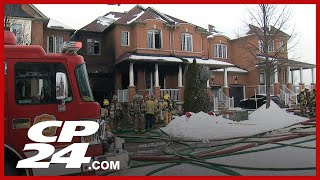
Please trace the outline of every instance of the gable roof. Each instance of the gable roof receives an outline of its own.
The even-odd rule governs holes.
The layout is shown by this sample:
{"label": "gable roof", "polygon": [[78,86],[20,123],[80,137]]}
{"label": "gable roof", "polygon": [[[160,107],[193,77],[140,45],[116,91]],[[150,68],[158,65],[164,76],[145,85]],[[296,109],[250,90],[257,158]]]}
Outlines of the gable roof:
{"label": "gable roof", "polygon": [[[267,30],[268,34],[273,35],[288,37],[289,37],[289,35],[279,29],[278,29],[273,26],[269,26]],[[249,24],[249,31],[246,33],[247,35],[252,34],[263,34],[263,29],[259,27],[255,26],[251,24]]]}
{"label": "gable roof", "polygon": [[4,7],[4,15],[7,16],[17,17],[28,18],[33,18],[33,17],[24,11],[21,6],[23,5],[19,4],[5,4]]}
{"label": "gable roof", "polygon": [[104,15],[105,16],[100,16],[96,19],[90,23],[80,29],[80,30],[87,31],[98,32],[102,32],[107,28],[113,23],[122,17],[126,13],[114,12],[110,12]]}
{"label": "gable roof", "polygon": [[64,30],[76,30],[60,22],[53,19],[49,19],[49,21],[47,25],[48,30],[49,29]]}
{"label": "gable roof", "polygon": [[[110,12],[103,16],[98,17],[97,19],[80,29],[81,30],[85,31],[98,32],[102,32],[107,29],[110,25],[114,23],[119,24],[128,24],[128,25],[133,23],[142,22],[149,19],[153,19],[160,20],[167,24],[171,25],[175,25],[181,23],[187,23],[192,25],[196,27],[195,28],[205,32],[207,32],[206,29],[200,27],[166,14],[162,13],[151,7],[145,8],[140,5],[136,5],[126,13],[114,12]],[[114,16],[111,18],[112,14]]]}
{"label": "gable roof", "polygon": [[24,18],[30,18],[43,19],[47,20],[48,18],[34,6],[31,4],[5,4],[4,7],[4,12],[5,16],[17,17]]}

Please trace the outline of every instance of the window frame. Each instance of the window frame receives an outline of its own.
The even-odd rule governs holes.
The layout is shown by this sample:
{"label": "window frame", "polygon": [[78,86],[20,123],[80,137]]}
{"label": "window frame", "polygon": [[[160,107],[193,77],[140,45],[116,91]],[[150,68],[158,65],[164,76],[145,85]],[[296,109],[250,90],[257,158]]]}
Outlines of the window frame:
{"label": "window frame", "polygon": [[[63,44],[64,40],[63,36],[62,36],[51,35],[47,36],[47,53],[53,54],[56,53],[61,53],[59,49],[56,48],[58,48]],[[52,39],[53,43],[52,48],[53,48],[51,53],[50,50],[50,36]],[[60,38],[61,38],[61,45],[57,47],[57,39]]]}
{"label": "window frame", "polygon": [[[86,41],[86,47],[87,45],[86,50],[86,55],[93,55],[98,56],[96,55],[101,55],[101,43],[100,39],[96,38],[87,38]],[[99,53],[96,54],[95,51],[95,43],[99,43]],[[89,54],[89,42],[87,41],[91,40],[92,41],[90,45],[90,46],[92,49],[92,53],[90,52]]]}
{"label": "window frame", "polygon": [[[148,30],[147,33],[147,44],[149,49],[161,49],[163,46],[162,42],[163,43],[162,31],[161,30],[153,29],[152,30]],[[156,48],[156,41],[155,43],[156,39],[155,36],[156,32],[160,32],[159,33],[160,38],[159,36],[160,44],[159,42],[160,47],[158,48]],[[149,35],[150,31],[152,34],[152,47],[149,46],[150,42],[149,44]]]}
{"label": "window frame", "polygon": [[284,47],[287,47],[283,44],[285,44],[284,41],[280,41],[279,43],[280,51],[281,53],[285,53],[286,52],[286,48]]}
{"label": "window frame", "polygon": [[[128,31],[121,31],[121,46],[130,46],[130,32]],[[126,43],[128,44],[124,44],[124,39],[123,34],[126,33],[127,33],[126,39],[127,37]]]}
{"label": "window frame", "polygon": [[[214,58],[228,59],[228,49],[226,44],[222,44],[220,43],[218,44],[214,44]],[[220,51],[221,49],[221,53]]]}
{"label": "window frame", "polygon": [[[275,48],[274,48],[274,40],[270,41],[268,45],[268,52],[275,52],[275,50],[274,50]],[[271,45],[273,45],[271,46]],[[272,48],[271,48],[272,47]]]}
{"label": "window frame", "polygon": [[[184,51],[189,52],[193,52],[193,35],[189,33],[185,32],[184,32],[182,33],[181,34],[181,50]],[[190,48],[192,49],[188,50],[188,36],[190,39]]]}
{"label": "window frame", "polygon": [[[41,62],[43,63],[35,62],[18,62],[14,64],[14,82],[15,88],[14,97],[14,101],[17,106],[34,105],[46,105],[61,104],[61,101],[57,100],[55,96],[54,99],[53,97],[54,101],[45,103],[18,103],[18,101],[16,91],[17,80],[16,75],[16,65],[19,64],[50,64],[53,66],[61,65],[64,69],[66,71],[62,72],[65,73],[67,77],[68,89],[68,98],[72,98],[70,100],[66,101],[65,100],[65,104],[68,104],[73,102],[74,100],[74,96],[71,83],[70,82],[70,78],[67,71],[67,67],[64,63],[58,62]],[[41,85],[42,84],[44,83],[44,79],[37,79],[42,81]],[[57,71],[57,69],[55,69],[55,75],[57,72],[61,72],[62,71]],[[56,92],[56,90],[55,88],[51,90],[54,92]],[[55,87],[55,82],[52,84],[54,84],[53,87]],[[40,93],[41,95],[41,92],[39,92]],[[38,90],[40,91],[40,89]],[[53,93],[55,94],[57,93]],[[39,82],[40,84],[40,81]]]}

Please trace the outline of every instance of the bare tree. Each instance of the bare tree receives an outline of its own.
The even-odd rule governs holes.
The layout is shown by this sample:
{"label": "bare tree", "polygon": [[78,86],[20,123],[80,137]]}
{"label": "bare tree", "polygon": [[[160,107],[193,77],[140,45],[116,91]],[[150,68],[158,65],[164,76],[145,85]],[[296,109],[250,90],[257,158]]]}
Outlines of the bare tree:
{"label": "bare tree", "polygon": [[[266,79],[265,83],[266,87],[266,93],[267,97],[266,106],[268,109],[270,106],[270,83],[271,83],[270,79],[275,72],[276,69],[283,64],[288,62],[287,52],[297,44],[297,42],[293,42],[296,36],[294,34],[294,27],[291,31],[290,35],[284,32],[289,29],[289,20],[291,15],[291,11],[286,6],[263,4],[259,4],[256,8],[252,8],[247,10],[248,16],[245,21],[246,26],[250,29],[246,35],[253,35],[253,40],[249,38],[244,38],[241,44],[245,51],[246,57],[249,61],[248,67],[256,67],[264,70]],[[238,34],[239,38],[243,36]]]}

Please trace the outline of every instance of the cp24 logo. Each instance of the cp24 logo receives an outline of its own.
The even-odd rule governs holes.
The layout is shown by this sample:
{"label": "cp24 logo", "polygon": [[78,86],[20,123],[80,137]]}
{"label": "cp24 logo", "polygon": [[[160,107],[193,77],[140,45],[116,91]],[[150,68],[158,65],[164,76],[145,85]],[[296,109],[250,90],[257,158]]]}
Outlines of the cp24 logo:
{"label": "cp24 logo", "polygon": [[[89,163],[92,157],[85,157],[85,155],[89,145],[89,143],[74,143],[59,151],[55,153],[55,147],[51,145],[45,143],[60,142],[71,142],[73,137],[78,136],[88,136],[94,134],[99,128],[99,123],[92,121],[65,121],[59,137],[55,136],[44,136],[42,132],[47,128],[53,126],[58,127],[62,126],[63,121],[46,121],[35,124],[28,131],[28,137],[33,141],[38,143],[33,143],[25,144],[24,151],[31,150],[37,150],[39,153],[32,157],[18,161],[16,168],[48,168],[51,163],[66,163],[66,168],[80,168],[82,163]],[[41,161],[51,156],[52,155],[50,162],[45,162]],[[85,127],[80,131],[76,131],[76,127]],[[62,157],[67,154],[70,154],[69,157]]]}

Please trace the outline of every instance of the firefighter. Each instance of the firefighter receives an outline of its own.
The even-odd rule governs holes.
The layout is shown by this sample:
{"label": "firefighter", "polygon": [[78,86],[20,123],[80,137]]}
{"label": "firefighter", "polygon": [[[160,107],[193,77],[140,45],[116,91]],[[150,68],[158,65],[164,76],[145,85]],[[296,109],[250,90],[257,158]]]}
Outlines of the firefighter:
{"label": "firefighter", "polygon": [[146,100],[146,114],[145,116],[146,124],[145,128],[148,129],[148,128],[152,128],[155,114],[156,114],[157,110],[157,105],[155,100],[155,96],[153,95],[152,94],[147,102]]}
{"label": "firefighter", "polygon": [[170,96],[171,95],[167,94],[163,96],[164,102],[163,101],[162,106],[161,108],[163,112],[164,122],[165,125],[168,125],[170,122],[172,118],[172,114],[173,108],[172,101],[170,100]]}
{"label": "firefighter", "polygon": [[133,97],[133,101],[130,103],[130,107],[129,109],[130,115],[133,119],[134,123],[134,130],[136,134],[140,132],[141,134],[145,133],[145,119],[146,105],[145,103],[142,95],[136,95]]}
{"label": "firefighter", "polygon": [[122,106],[120,102],[118,102],[118,98],[115,94],[112,98],[112,102],[110,106],[110,117],[113,121],[113,125],[112,130],[114,132],[120,131],[122,129],[119,126],[119,122],[121,121],[122,111]]}
{"label": "firefighter", "polygon": [[301,115],[304,116],[305,116],[306,112],[304,111],[306,111],[307,101],[305,89],[301,89],[299,97],[300,101],[300,107]]}
{"label": "firefighter", "polygon": [[108,99],[104,99],[103,104],[102,115],[102,119],[106,120],[105,121],[105,127],[106,131],[112,132],[111,131],[111,126],[109,114],[111,113],[109,113],[110,111],[110,104]]}
{"label": "firefighter", "polygon": [[316,96],[315,89],[313,89],[312,93],[310,93],[308,100],[308,105],[309,113],[311,117],[315,117],[315,112],[316,100]]}
{"label": "firefighter", "polygon": [[156,103],[156,111],[154,117],[154,123],[157,124],[159,123],[159,114],[160,116],[159,102],[157,98],[153,95],[155,103]]}

